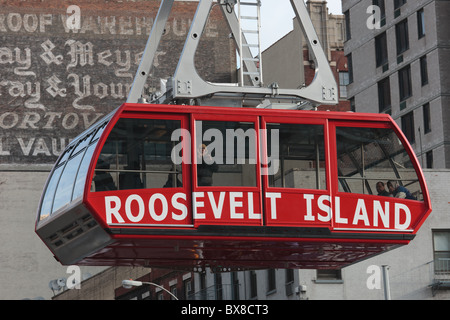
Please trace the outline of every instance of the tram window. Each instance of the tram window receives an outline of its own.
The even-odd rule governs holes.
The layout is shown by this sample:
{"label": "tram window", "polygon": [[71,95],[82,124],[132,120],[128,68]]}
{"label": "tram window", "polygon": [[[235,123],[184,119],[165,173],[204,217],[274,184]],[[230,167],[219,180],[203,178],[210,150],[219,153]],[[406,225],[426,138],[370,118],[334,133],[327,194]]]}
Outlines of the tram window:
{"label": "tram window", "polygon": [[[82,195],[84,184],[89,166],[89,162],[92,157],[97,141],[92,139],[93,135],[97,131],[93,131],[81,137],[65,150],[58,163],[47,186],[40,212],[40,220],[44,219],[60,208],[67,204],[72,200]],[[88,147],[86,156],[85,154],[86,148],[91,140],[95,142]],[[100,130],[104,129],[106,122]],[[80,167],[80,160],[82,162]]]}
{"label": "tram window", "polygon": [[45,219],[50,216],[52,208],[53,201],[56,188],[64,166],[61,165],[55,169],[52,175],[46,188],[46,191],[44,196],[42,202],[40,213],[40,218],[38,219],[42,220]]}
{"label": "tram window", "polygon": [[70,202],[72,198],[72,194],[74,183],[84,152],[78,152],[76,155],[68,160],[60,179],[55,195],[52,212],[58,211],[57,210]]}
{"label": "tram window", "polygon": [[171,136],[173,131],[181,128],[181,120],[175,120],[122,118],[117,122],[104,145],[96,166],[93,187],[95,191],[123,190],[149,188],[182,187],[182,172],[181,165],[174,164],[171,158],[171,152],[173,148],[180,141],[171,141]]}
{"label": "tram window", "polygon": [[90,145],[87,150],[85,155],[84,156],[79,169],[75,183],[72,199],[73,200],[81,196],[82,196],[84,190],[85,182],[87,174],[89,168],[89,164],[92,158],[94,151],[95,151],[96,143]]}
{"label": "tram window", "polygon": [[269,166],[273,168],[268,172],[269,186],[272,187],[314,189],[326,189],[326,178],[324,140],[324,129],[322,125],[293,124],[279,123],[267,123],[267,139]]}
{"label": "tram window", "polygon": [[[336,127],[337,156],[339,183],[339,191],[346,192],[374,195],[382,195],[377,189],[377,183],[382,182],[389,193],[387,182],[391,181],[392,184],[406,188],[411,195],[407,195],[409,199],[422,199],[420,184],[416,172],[406,151],[395,133],[392,129],[374,128],[366,128]],[[387,196],[405,197],[405,192],[398,192],[394,190]]]}
{"label": "tram window", "polygon": [[196,136],[202,138],[200,142],[197,138],[196,154],[197,160],[197,180],[199,186],[256,186],[256,133],[253,122],[221,121],[196,121]]}

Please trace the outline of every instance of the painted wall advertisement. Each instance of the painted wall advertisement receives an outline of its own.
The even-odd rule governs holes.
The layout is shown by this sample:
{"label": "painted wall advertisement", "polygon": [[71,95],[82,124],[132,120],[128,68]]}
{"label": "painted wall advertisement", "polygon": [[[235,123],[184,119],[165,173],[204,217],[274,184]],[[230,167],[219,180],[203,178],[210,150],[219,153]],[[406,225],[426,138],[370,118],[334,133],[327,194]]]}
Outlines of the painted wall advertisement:
{"label": "painted wall advertisement", "polygon": [[[79,1],[71,7],[67,1],[51,1],[45,3],[30,1],[6,1],[0,8],[0,164],[21,164],[53,163],[71,140],[102,117],[125,102],[161,1]],[[197,3],[180,1],[175,4],[161,44],[158,49],[151,75],[146,90],[152,92],[159,90],[160,80],[169,77],[175,70]],[[202,63],[204,73],[213,75],[222,81],[231,76],[231,51],[229,38],[219,36],[227,30],[221,26],[221,17],[212,15],[203,36],[203,53],[199,59],[208,59],[208,63]],[[220,58],[220,64],[213,63]]]}

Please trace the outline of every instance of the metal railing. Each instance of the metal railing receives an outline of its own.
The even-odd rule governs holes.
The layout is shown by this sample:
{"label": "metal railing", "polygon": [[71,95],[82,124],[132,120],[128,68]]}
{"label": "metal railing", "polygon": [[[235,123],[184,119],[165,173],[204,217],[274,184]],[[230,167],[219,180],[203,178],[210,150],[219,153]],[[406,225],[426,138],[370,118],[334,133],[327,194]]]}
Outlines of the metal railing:
{"label": "metal railing", "polygon": [[444,281],[450,281],[450,258],[439,258],[434,261],[434,279],[436,279]]}
{"label": "metal railing", "polygon": [[450,289],[450,258],[438,258],[433,261],[434,276],[433,277],[431,286],[433,296],[435,295],[437,290]]}
{"label": "metal railing", "polygon": [[232,300],[237,299],[235,293],[239,288],[239,284],[234,285],[230,284],[221,284],[219,285],[214,285],[196,292],[188,295],[187,299],[190,300]]}

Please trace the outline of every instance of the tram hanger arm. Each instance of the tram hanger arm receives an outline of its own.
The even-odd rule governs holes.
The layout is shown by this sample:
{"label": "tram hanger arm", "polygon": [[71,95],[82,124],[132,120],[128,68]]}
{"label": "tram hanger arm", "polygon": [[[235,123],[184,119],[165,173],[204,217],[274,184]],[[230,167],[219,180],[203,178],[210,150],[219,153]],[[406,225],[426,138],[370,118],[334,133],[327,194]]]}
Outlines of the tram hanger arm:
{"label": "tram hanger arm", "polygon": [[[309,101],[316,105],[321,104],[337,104],[337,84],[330,67],[304,3],[300,0],[290,0],[293,8],[308,41],[309,46],[315,58],[316,72],[313,82],[309,86],[296,89],[285,89],[271,86],[267,87],[247,86],[226,83],[220,84],[209,82],[202,79],[195,68],[194,58],[202,33],[204,31],[214,0],[200,0],[183,48],[175,73],[168,83],[168,91],[164,93],[167,102],[181,99],[199,99],[216,94],[235,94],[237,99],[241,99],[242,95],[248,94],[253,95],[260,95],[267,98],[273,98],[285,96],[298,98]],[[158,14],[153,26],[142,60],[135,77],[127,102],[137,102],[142,97],[143,89],[150,71],[157,48],[163,34],[165,25],[175,0],[162,0]],[[233,33],[240,32],[236,26],[236,17],[232,17],[229,13],[223,12]],[[240,54],[247,56],[251,53],[238,48]],[[253,68],[250,63],[248,67]]]}
{"label": "tram hanger arm", "polygon": [[164,33],[166,24],[175,0],[162,0],[155,20],[153,24],[141,61],[134,79],[134,81],[127,99],[127,103],[137,103],[142,97],[144,87],[151,70],[158,46]]}

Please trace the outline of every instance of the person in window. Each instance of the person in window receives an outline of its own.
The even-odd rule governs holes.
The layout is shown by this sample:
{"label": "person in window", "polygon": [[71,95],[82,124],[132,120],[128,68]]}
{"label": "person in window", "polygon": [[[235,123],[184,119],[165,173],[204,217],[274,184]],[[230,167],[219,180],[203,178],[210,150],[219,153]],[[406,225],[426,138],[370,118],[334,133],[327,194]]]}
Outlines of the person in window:
{"label": "person in window", "polygon": [[214,172],[217,172],[218,166],[213,160],[211,156],[208,152],[207,145],[203,144],[198,147],[197,152],[197,180],[198,186],[212,186],[212,177]]}
{"label": "person in window", "polygon": [[133,161],[133,162],[123,169],[127,171],[120,173],[119,178],[120,183],[119,184],[120,190],[141,189],[143,186],[140,176],[139,170],[140,170],[139,164],[137,161]]}
{"label": "person in window", "polygon": [[380,182],[377,182],[376,187],[378,194],[378,196],[386,196],[391,197],[391,194],[385,189],[385,185],[382,181],[378,181]]}
{"label": "person in window", "polygon": [[411,193],[408,189],[403,186],[400,186],[397,181],[391,180],[387,182],[387,186],[390,192],[393,196],[397,198],[405,199],[418,200]]}
{"label": "person in window", "polygon": [[110,173],[105,171],[103,171],[109,169],[109,164],[104,161],[105,160],[99,159],[97,165],[95,173],[93,180],[95,184],[95,190],[96,192],[103,191],[108,191],[117,190],[117,188]]}
{"label": "person in window", "polygon": [[182,187],[182,182],[176,176],[175,185],[173,185],[174,181],[174,174],[170,174],[169,173],[168,178],[164,186],[162,187],[165,188]]}

